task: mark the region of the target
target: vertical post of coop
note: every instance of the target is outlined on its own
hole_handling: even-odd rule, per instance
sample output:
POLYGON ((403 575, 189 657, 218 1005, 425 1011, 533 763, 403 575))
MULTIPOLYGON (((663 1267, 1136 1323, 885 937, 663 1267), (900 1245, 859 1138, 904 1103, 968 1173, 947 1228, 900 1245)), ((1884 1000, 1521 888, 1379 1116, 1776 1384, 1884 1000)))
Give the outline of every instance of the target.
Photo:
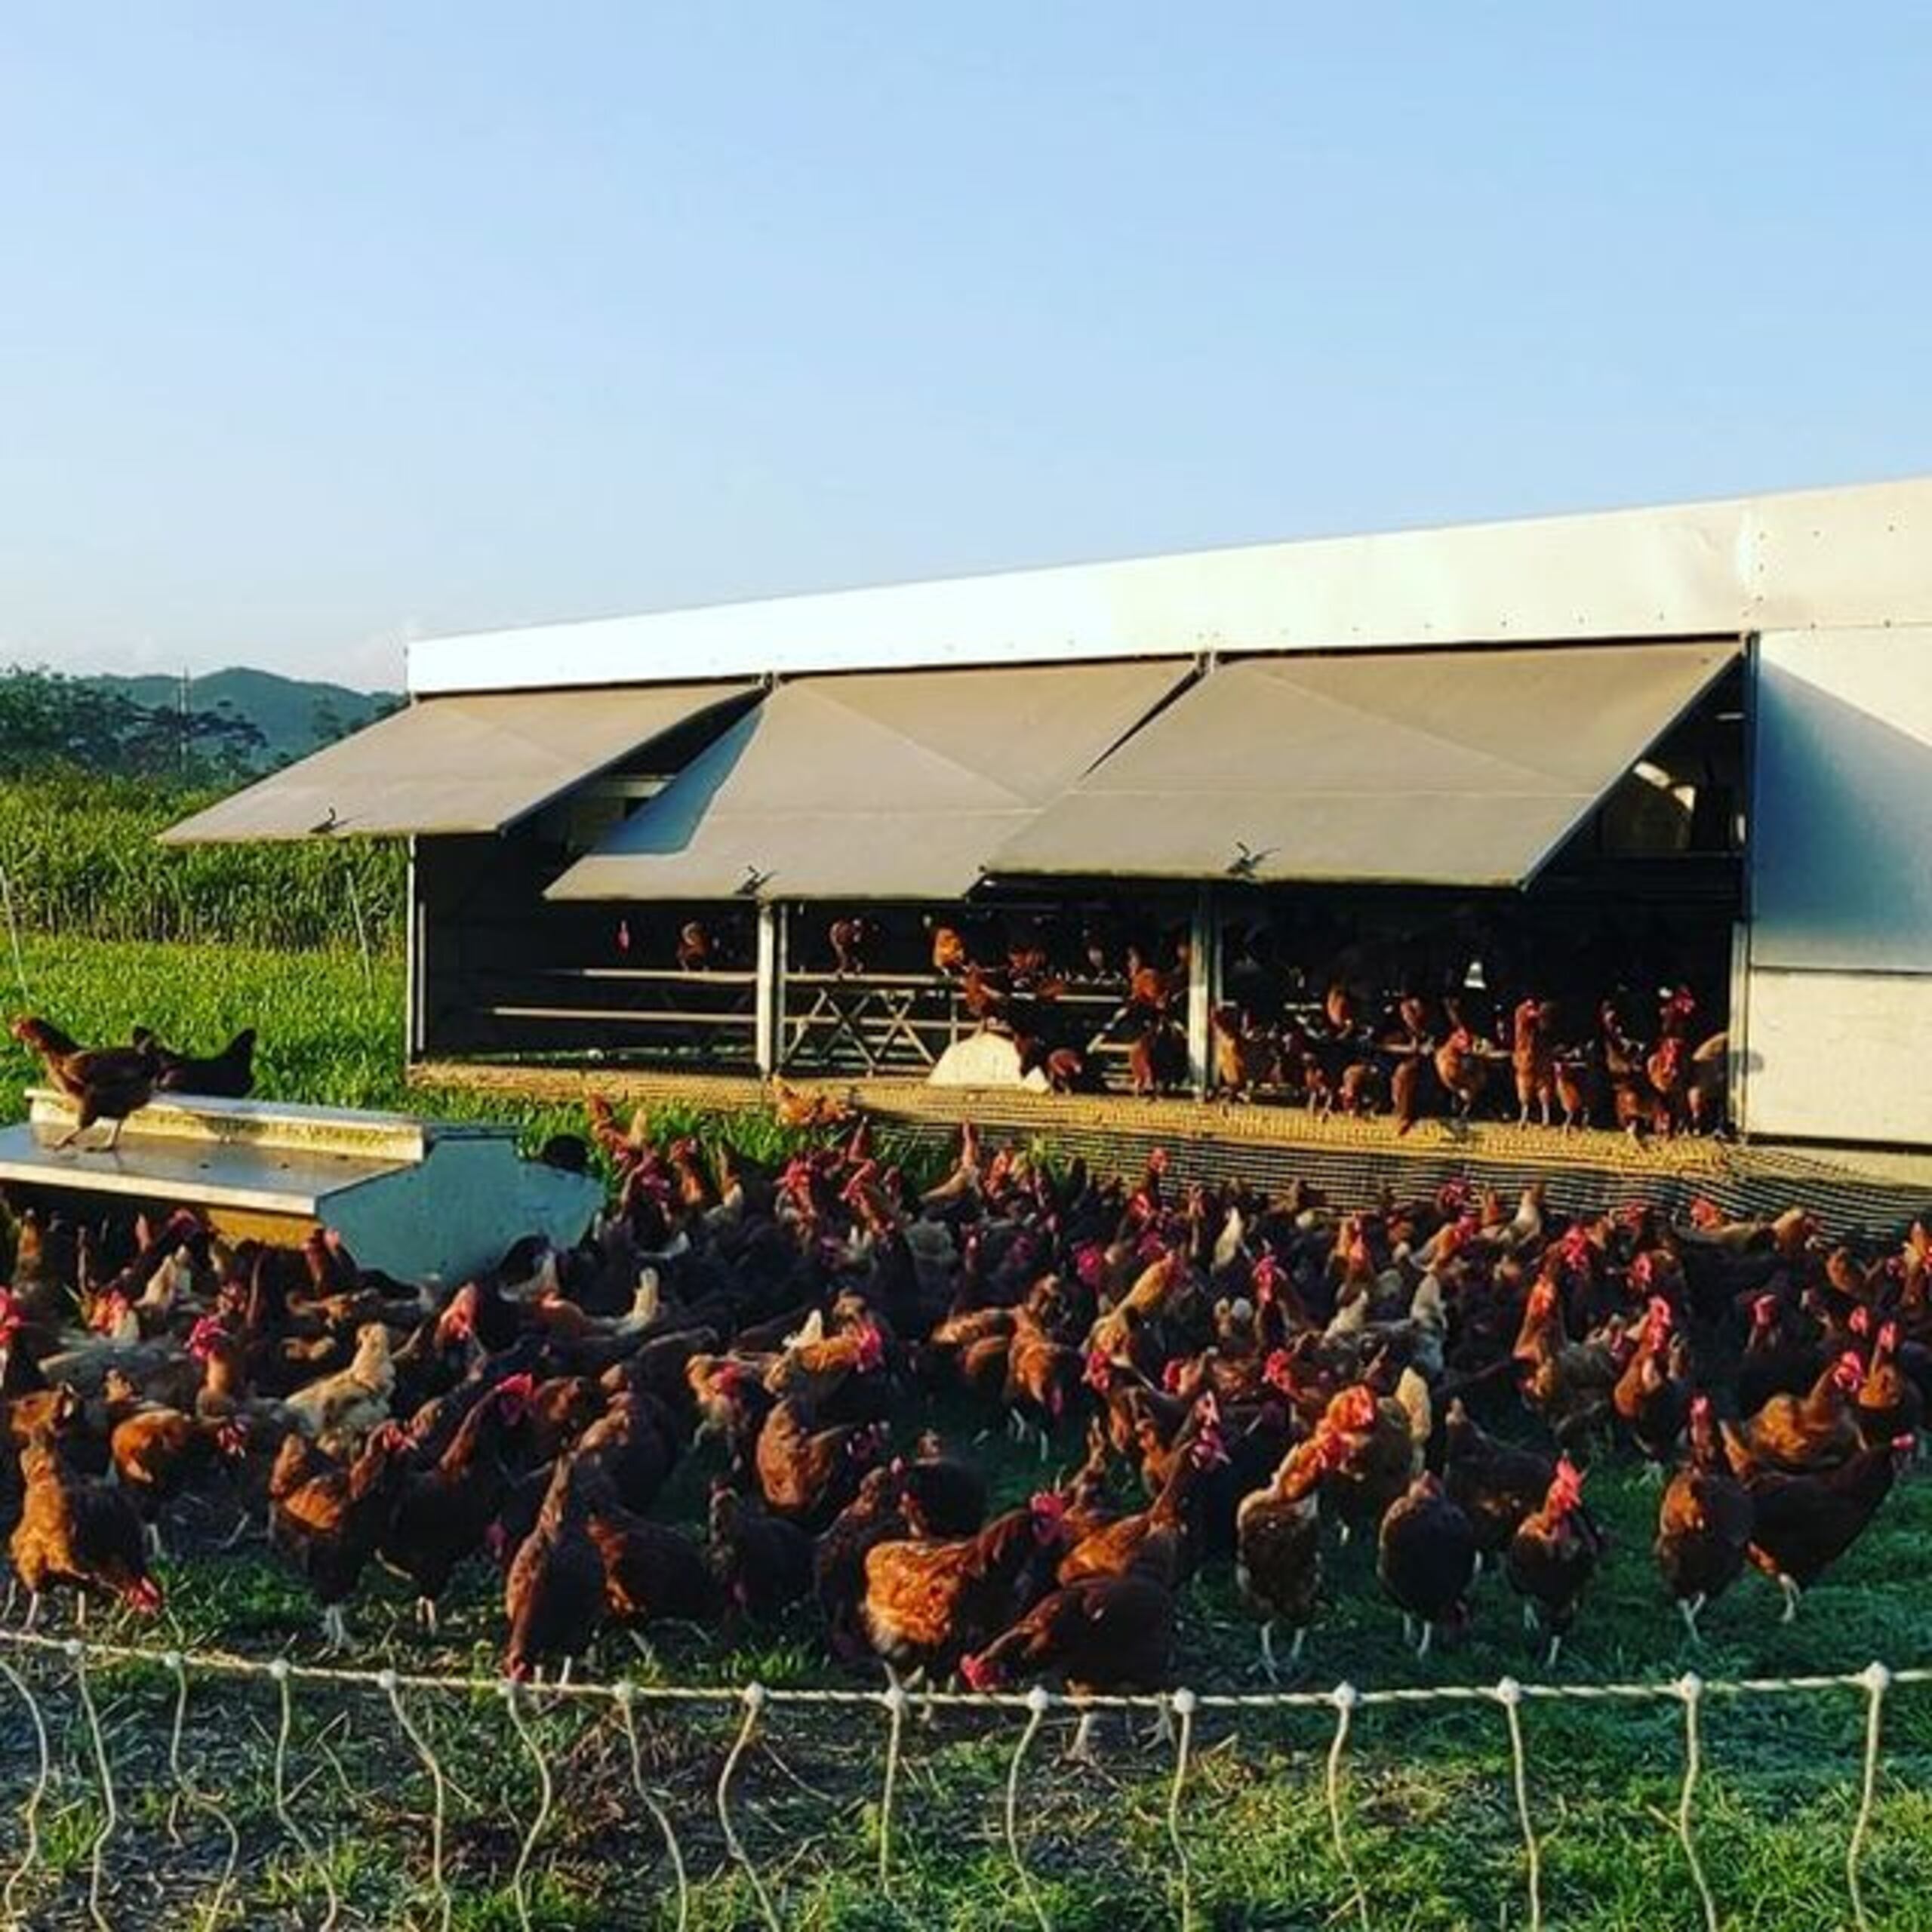
POLYGON ((761 903, 758 911, 756 963, 755 1056, 759 1073, 768 1078, 780 1069, 783 1048, 786 934, 784 907, 780 903, 761 903))
POLYGON ((1196 1100, 1206 1099, 1211 1080, 1213 1063, 1211 1016, 1219 995, 1220 974, 1219 923, 1214 889, 1203 884, 1196 893, 1192 916, 1187 996, 1187 1037, 1190 1083, 1196 1100))
POLYGON ((405 1050, 406 1064, 413 1067, 425 1057, 426 1004, 425 987, 426 923, 418 874, 417 839, 411 834, 408 841, 405 918, 405 972, 407 1011, 405 1050))

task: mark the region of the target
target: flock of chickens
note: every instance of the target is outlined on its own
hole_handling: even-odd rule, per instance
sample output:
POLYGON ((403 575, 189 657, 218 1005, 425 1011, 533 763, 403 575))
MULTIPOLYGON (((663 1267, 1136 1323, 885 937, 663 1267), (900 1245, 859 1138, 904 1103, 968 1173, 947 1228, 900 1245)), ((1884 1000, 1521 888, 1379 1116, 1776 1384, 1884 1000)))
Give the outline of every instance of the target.
POLYGON ((1053 1169, 964 1130, 954 1169, 921 1195, 881 1160, 863 1123, 777 1167, 651 1134, 593 1105, 590 1130, 617 1177, 609 1211, 576 1249, 521 1242, 492 1271, 445 1294, 364 1269, 325 1231, 296 1248, 223 1240, 192 1214, 105 1230, 24 1217, 0 1312, 0 1409, 14 1454, 0 1466, 0 1526, 33 1615, 52 1590, 157 1608, 164 1532, 259 1530, 307 1582, 334 1647, 372 1563, 407 1578, 428 1625, 465 1565, 501 1567, 508 1675, 570 1667, 605 1629, 681 1620, 731 1631, 812 1604, 832 1659, 983 1688, 1044 1679, 1088 1691, 1152 1690, 1171 1681, 1177 1594, 1198 1568, 1230 1564, 1274 1675, 1281 1631, 1297 1654, 1322 1614, 1324 1551, 1338 1535, 1372 1540, 1380 1585, 1426 1646, 1466 1620, 1479 1565, 1497 1562, 1558 1651, 1605 1554, 1585 1494, 1586 1466, 1620 1440, 1665 1472, 1654 1553, 1665 1591, 1687 1621, 1752 1565, 1796 1599, 1871 1522, 1917 1438, 1932 1358, 1932 1237, 1917 1225, 1894 1252, 1856 1257, 1795 1210, 1769 1223, 1731 1222, 1703 1203, 1680 1226, 1649 1206, 1565 1218, 1532 1185, 1515 1204, 1460 1186, 1343 1213, 1305 1185, 1272 1200, 1239 1185, 1176 1186, 1158 1152, 1136 1180, 1053 1169), (1084 1457, 1020 1506, 994 1515, 968 1432, 1001 1428, 1084 1457), (703 1525, 670 1522, 666 1481, 694 1460, 710 1483, 703 1525))
MULTIPOLYGON (((1211 1014, 1213 1088, 1225 1097, 1300 1101, 1318 1115, 1392 1113, 1402 1134, 1426 1116, 1468 1119, 1479 1111, 1571 1131, 1607 1121, 1632 1135, 1714 1132, 1724 1124, 1728 1041, 1726 1032, 1699 1026, 1697 998, 1681 985, 1663 990, 1651 1038, 1635 1037, 1619 999, 1602 999, 1583 1030, 1552 1001, 1533 993, 1495 1004, 1484 994, 1395 993, 1373 1010, 1339 981, 1327 989, 1319 1014, 1294 1012, 1262 989, 1223 1001, 1211 1014)), ((961 1008, 979 1025, 1014 1039, 1023 1075, 1039 1069, 1056 1092, 1100 1091, 1105 1081, 1086 1038, 1091 1027, 1060 998, 1071 986, 1122 986, 1130 1085, 1146 1097, 1186 1088, 1191 1073, 1183 1017, 1192 964, 1188 941, 1174 941, 1167 966, 1132 943, 1116 960, 1110 939, 1090 933, 1073 964, 1057 958, 1041 934, 1014 934, 1003 958, 985 959, 959 928, 929 920, 932 971, 955 986, 961 1008)), ((873 922, 849 915, 833 921, 827 935, 838 973, 863 974, 873 922)), ((684 927, 676 955, 681 970, 703 971, 713 957, 709 928, 696 920, 684 927)))
POLYGON ((1608 1119, 1630 1135, 1715 1132, 1724 1125, 1728 1035, 1697 1027, 1697 1001, 1686 987, 1670 988, 1661 996, 1654 1038, 1641 1041, 1630 1034, 1617 1001, 1601 1001, 1590 1038, 1559 1038, 1558 1006, 1546 998, 1526 995, 1485 1023, 1466 998, 1401 995, 1379 1024, 1367 1024, 1346 987, 1328 989, 1321 1021, 1263 1026, 1233 1003, 1212 1014, 1217 1086, 1243 1099, 1267 1090, 1303 1099, 1313 1112, 1372 1114, 1386 1105, 1403 1134, 1426 1115, 1467 1120, 1480 1109, 1570 1131, 1608 1119))

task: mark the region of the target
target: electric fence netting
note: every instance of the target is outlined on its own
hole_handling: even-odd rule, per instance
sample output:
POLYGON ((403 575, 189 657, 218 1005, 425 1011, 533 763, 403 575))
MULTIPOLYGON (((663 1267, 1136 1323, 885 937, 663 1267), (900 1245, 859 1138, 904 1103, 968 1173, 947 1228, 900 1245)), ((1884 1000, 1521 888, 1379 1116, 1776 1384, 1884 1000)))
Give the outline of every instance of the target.
POLYGON ((1593 1706, 1644 1727, 1635 1744, 1656 1796, 1616 1820, 1620 1857, 1655 1867, 1674 1923, 1714 1930, 1756 1909, 1738 1886, 1738 1807, 1720 1806, 1724 1847, 1706 1841, 1715 1759, 1747 1712, 1787 1727, 1801 1709, 1820 1712, 1802 1803, 1833 1821, 1835 1870, 1809 1875, 1817 1904, 1788 1921, 1877 1932, 1927 1881, 1925 1845, 1878 1884, 1887 1797, 1926 1795, 1887 1755, 1888 1724, 1932 1669, 1871 1665, 1852 1674, 1600 1683, 1517 1683, 1100 1697, 629 1683, 512 1685, 496 1678, 312 1666, 208 1651, 170 1651, 0 1632, 2 1843, 0 1919, 10 1926, 257 1925, 786 1925, 789 1892, 827 1861, 879 1922, 917 1923, 930 1911, 935 1854, 972 1856, 998 1878, 1008 1921, 1051 1932, 1101 1834, 1131 1841, 1141 1922, 1197 1930, 1270 1899, 1297 1887, 1309 1923, 1418 1924, 1412 1880, 1388 1856, 1392 1830, 1435 1832, 1458 1895, 1486 1894, 1482 1922, 1540 1928, 1577 1918, 1561 1901, 1565 1845, 1577 1831, 1578 1761, 1562 1724, 1593 1706), (1053 1740, 1084 1714, 1149 1734, 1078 1775, 1093 1810, 1069 1815, 1053 1740), (1466 1770, 1436 1810, 1403 1805, 1401 1770, 1426 1758, 1435 1724, 1466 1770), (1287 1803, 1293 1869, 1257 1842, 1248 1872, 1235 1857, 1257 1792, 1287 1803), (479 1918, 466 1908, 488 1897, 502 1909, 479 1918))

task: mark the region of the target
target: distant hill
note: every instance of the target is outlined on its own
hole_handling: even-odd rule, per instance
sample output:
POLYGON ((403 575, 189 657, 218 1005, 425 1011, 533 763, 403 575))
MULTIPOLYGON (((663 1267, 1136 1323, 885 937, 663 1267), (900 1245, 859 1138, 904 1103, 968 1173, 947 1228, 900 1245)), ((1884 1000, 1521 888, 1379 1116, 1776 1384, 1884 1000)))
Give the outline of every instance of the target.
MULTIPOLYGON (((380 716, 401 702, 398 694, 358 691, 326 681, 299 680, 257 669, 236 667, 194 678, 189 686, 188 703, 197 711, 225 711, 252 723, 266 741, 259 761, 267 768, 297 758, 380 716)), ((151 707, 172 706, 180 702, 180 680, 162 674, 137 675, 100 675, 84 681, 151 707)))

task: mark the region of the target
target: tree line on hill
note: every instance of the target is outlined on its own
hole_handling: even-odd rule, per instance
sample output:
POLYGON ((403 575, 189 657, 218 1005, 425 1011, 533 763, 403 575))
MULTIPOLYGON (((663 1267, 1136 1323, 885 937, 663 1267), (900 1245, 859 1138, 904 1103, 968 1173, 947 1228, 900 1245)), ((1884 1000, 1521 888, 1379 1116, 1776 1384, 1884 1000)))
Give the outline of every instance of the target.
POLYGON ((119 692, 54 672, 15 666, 0 676, 0 777, 23 777, 61 768, 77 768, 186 786, 232 782, 248 773, 263 746, 263 734, 250 721, 229 714, 143 704, 119 692))
MULTIPOLYGON (((183 695, 171 702, 149 702, 147 694, 158 681, 94 679, 17 665, 0 672, 0 779, 20 779, 69 771, 113 775, 169 790, 229 789, 286 758, 296 747, 269 736, 255 718, 226 700, 214 706, 197 706, 183 695)), ((306 724, 310 749, 330 741, 388 708, 389 700, 368 700, 361 715, 345 715, 331 687, 316 687, 306 724)), ((263 674, 229 673, 265 684, 285 685, 263 674)), ((304 688, 288 684, 287 692, 300 695, 304 688)))

